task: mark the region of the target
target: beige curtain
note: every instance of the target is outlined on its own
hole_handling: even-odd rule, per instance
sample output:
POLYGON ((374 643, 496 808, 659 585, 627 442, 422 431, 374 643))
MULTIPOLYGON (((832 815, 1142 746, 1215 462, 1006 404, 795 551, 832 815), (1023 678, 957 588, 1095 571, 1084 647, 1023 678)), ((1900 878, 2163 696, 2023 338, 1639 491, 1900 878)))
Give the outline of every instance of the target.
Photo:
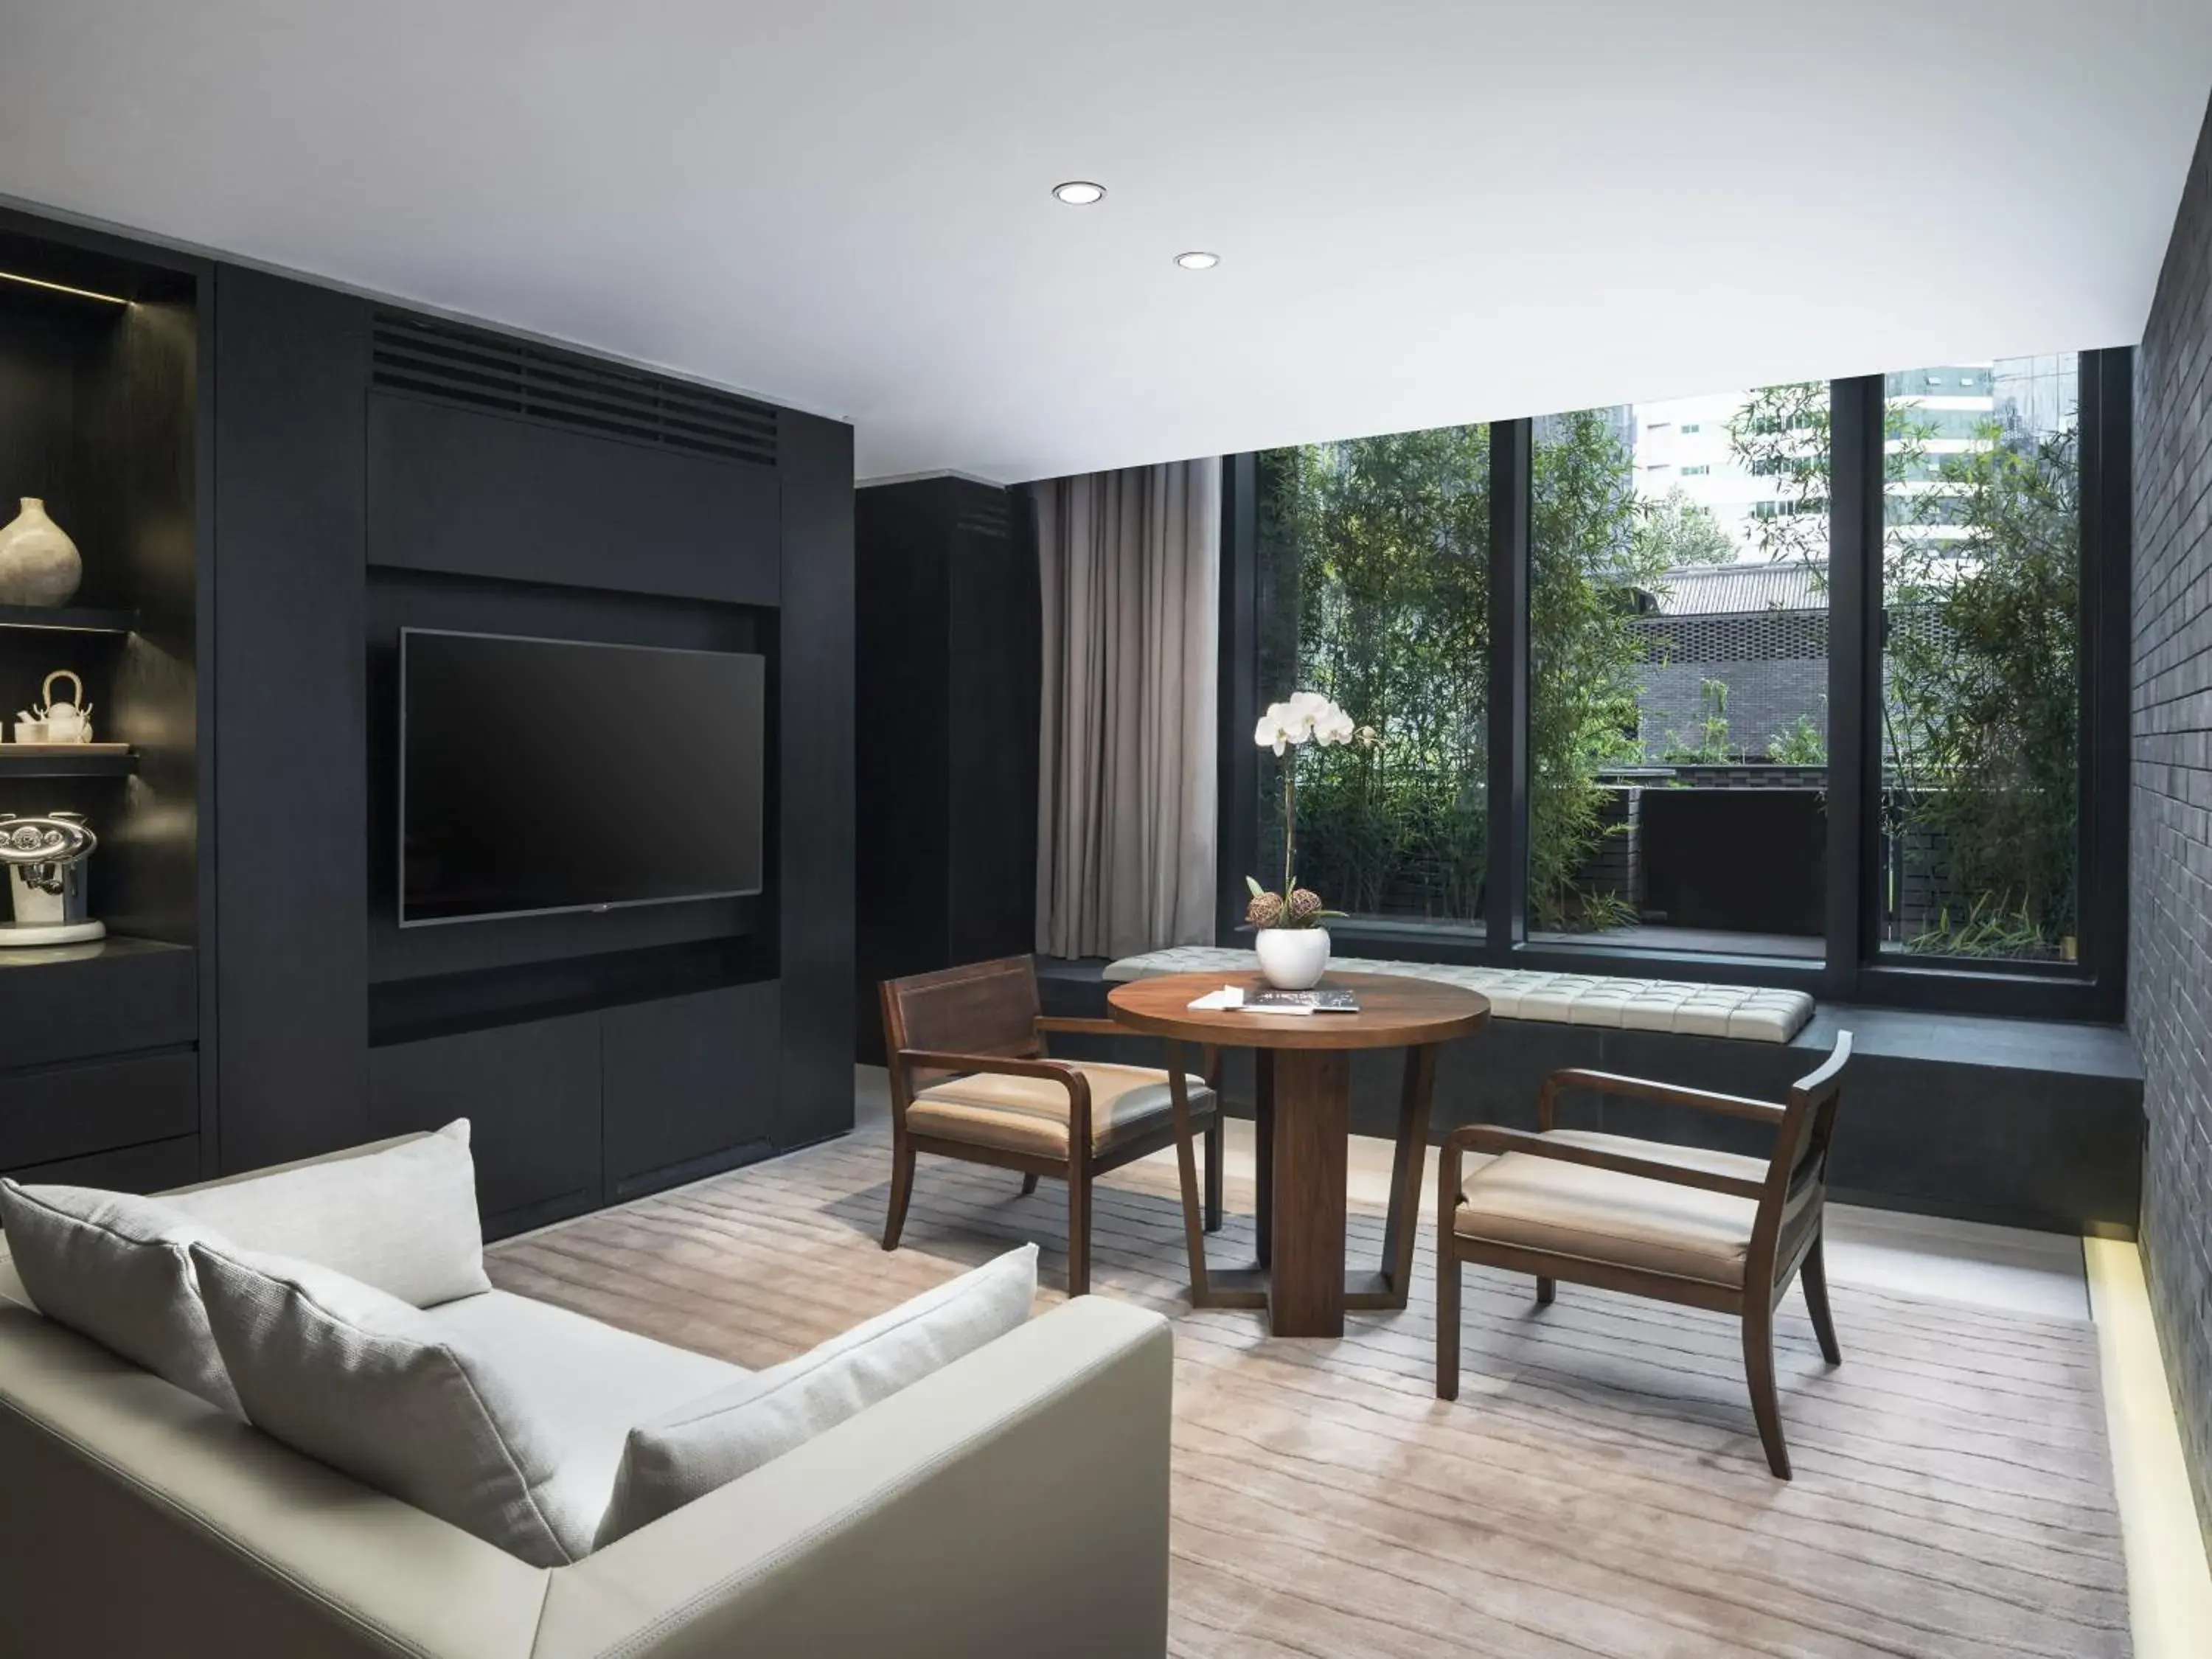
POLYGON ((1046 956, 1114 956, 1213 939, 1217 805, 1216 738, 1220 464, 1212 459, 1052 480, 1036 486, 1043 619, 1036 947, 1046 956))

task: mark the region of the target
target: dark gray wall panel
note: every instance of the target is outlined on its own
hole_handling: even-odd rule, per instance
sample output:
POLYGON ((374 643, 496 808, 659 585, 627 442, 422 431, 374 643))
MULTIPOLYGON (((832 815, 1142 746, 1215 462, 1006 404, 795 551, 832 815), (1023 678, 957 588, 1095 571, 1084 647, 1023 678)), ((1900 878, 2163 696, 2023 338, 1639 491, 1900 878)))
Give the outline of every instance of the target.
POLYGON ((380 1048, 370 1053, 371 1135, 382 1136, 438 1127, 459 1116, 471 1119, 480 1206, 490 1231, 501 1231, 500 1218, 523 1212, 568 1212, 592 1206, 599 1200, 600 1016, 592 1012, 380 1048))
POLYGON ((697 456, 377 392, 368 398, 368 557, 387 567, 763 605, 776 603, 779 576, 777 471, 762 465, 697 456))
POLYGON ((780 888, 779 952, 782 994, 782 1076, 775 1141, 784 1147, 850 1129, 854 1112, 854 582, 851 429, 840 422, 785 411, 780 421, 779 452, 782 488, 782 611, 780 621, 781 678, 776 713, 781 786, 774 855, 780 888))
POLYGON ((226 265, 217 271, 215 690, 219 1018, 225 1037, 217 1061, 221 1169, 249 1169, 365 1139, 367 1117, 362 447, 368 339, 366 305, 346 295, 226 265))

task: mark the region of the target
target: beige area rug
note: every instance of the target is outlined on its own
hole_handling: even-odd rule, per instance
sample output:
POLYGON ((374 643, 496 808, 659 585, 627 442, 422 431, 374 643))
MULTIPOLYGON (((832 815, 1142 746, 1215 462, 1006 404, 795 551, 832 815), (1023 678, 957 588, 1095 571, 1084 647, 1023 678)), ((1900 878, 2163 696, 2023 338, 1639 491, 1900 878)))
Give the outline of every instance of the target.
MULTIPOLYGON (((1742 1385, 1734 1322, 1562 1285, 1555 1307, 1536 1316, 1528 1280, 1468 1270, 1462 1397, 1447 1405, 1432 1395, 1433 1262, 1425 1224, 1411 1306, 1401 1315, 1354 1316, 1342 1342, 1273 1340, 1251 1314, 1190 1312, 1172 1171, 1147 1163, 1109 1176, 1094 1203, 1096 1292, 1152 1306, 1176 1318, 1173 1653, 1194 1656, 1510 1655, 1511 1659, 1714 1659, 1732 1656, 2021 1656, 2073 1659, 2129 1653, 2124 1573, 2092 1328, 1836 1286, 1832 1297, 1846 1361, 1828 1371, 1794 1291, 1779 1316, 1778 1370, 1797 1479, 1784 1485, 1766 1474, 1742 1385)), ((878 1250, 890 1152, 879 1127, 495 1248, 490 1270, 499 1285, 755 1369, 782 1360, 1026 1238, 1040 1242, 1047 1285, 1064 1283, 1064 1191, 1049 1182, 1024 1200, 1016 1175, 923 1158, 902 1249, 878 1250)), ((1217 1262, 1249 1260, 1249 1187, 1231 1182, 1229 1226, 1209 1242, 1217 1262)), ((1355 1205, 1352 1249, 1371 1257, 1380 1246, 1380 1213, 1355 1205)))

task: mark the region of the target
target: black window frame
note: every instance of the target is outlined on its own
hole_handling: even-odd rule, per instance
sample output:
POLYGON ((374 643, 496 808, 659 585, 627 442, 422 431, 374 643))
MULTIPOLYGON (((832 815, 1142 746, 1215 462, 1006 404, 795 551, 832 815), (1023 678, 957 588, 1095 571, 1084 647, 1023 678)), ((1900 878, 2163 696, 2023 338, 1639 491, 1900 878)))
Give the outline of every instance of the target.
MULTIPOLYGON (((1831 381, 1829 822, 1824 957, 1796 959, 1530 938, 1527 909, 1529 514, 1534 421, 1492 422, 1489 829, 1485 924, 1460 932, 1358 917, 1331 924, 1337 954, 1804 989, 1825 1000, 1958 1012, 2112 1023, 2125 1016, 2134 350, 2124 346, 2079 352, 2081 544, 2080 757, 2077 960, 2069 963, 2005 963, 1904 956, 1880 951, 1879 811, 1886 376, 1879 374, 1831 381)), ((1259 763, 1251 736, 1263 697, 1293 690, 1258 686, 1258 456, 1249 453, 1224 457, 1219 635, 1219 930, 1225 941, 1243 921, 1245 875, 1259 863, 1259 763)))

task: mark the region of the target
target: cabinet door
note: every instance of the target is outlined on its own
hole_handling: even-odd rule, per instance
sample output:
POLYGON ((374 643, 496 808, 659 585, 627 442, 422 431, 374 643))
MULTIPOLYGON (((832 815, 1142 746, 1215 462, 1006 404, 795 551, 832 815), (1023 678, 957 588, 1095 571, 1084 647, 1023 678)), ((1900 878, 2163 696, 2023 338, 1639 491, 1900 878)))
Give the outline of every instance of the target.
POLYGON ((600 1200, 599 1015, 588 1013, 378 1048, 370 1054, 370 1112, 379 1137, 437 1127, 458 1116, 470 1118, 479 1201, 488 1236, 510 1232, 592 1207, 600 1200))
POLYGON ((779 986, 771 981, 611 1009, 603 1013, 604 1157, 611 1197, 618 1200, 737 1165, 767 1153, 776 1108, 780 1059, 779 986))

